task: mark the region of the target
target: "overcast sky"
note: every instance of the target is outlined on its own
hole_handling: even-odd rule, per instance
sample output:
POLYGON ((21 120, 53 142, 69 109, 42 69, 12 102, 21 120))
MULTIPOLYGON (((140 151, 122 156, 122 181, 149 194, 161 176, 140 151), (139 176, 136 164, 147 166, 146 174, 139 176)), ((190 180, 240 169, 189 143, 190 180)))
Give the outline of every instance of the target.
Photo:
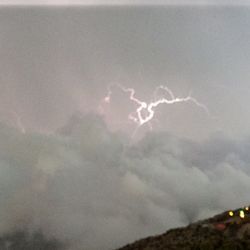
POLYGON ((250 4, 249 0, 237 0, 239 1, 231 0, 0 0, 0 4, 13 5, 19 4, 30 5, 28 4, 35 5, 44 5, 42 4, 51 5, 71 5, 75 4, 79 5, 155 5, 159 4, 168 5, 220 5, 248 5, 250 4))
MULTIPOLYGON (((162 105, 158 110, 153 124, 155 129, 171 131, 179 135, 198 139, 204 138, 211 133, 221 131, 231 136, 246 136, 250 131, 250 111, 249 107, 250 92, 249 88, 250 66, 249 42, 250 36, 249 28, 250 16, 248 7, 152 7, 103 7, 51 8, 1 8, 0 23, 0 83, 1 89, 0 108, 1 120, 14 124, 22 124, 27 130, 52 131, 62 126, 75 112, 97 111, 99 103, 106 94, 109 84, 116 82, 128 87, 134 87, 142 100, 149 101, 156 86, 161 84, 169 86, 177 96, 186 96, 191 90, 193 96, 206 105, 211 113, 210 118, 200 109, 191 104, 170 106, 162 105)), ((135 129, 126 124, 128 115, 135 107, 124 97, 118 101, 114 99, 110 106, 105 109, 104 115, 108 123, 117 129, 131 130, 135 129)))
MULTIPOLYGON (((225 210, 249 204, 250 177, 249 173, 250 127, 250 8, 246 6, 233 6, 234 2, 221 1, 221 6, 194 5, 164 6, 145 6, 150 1, 138 1, 140 6, 98 6, 108 1, 95 1, 95 6, 66 6, 62 7, 22 6, 0 7, 0 197, 0 233, 23 229, 33 230, 42 229, 46 234, 70 242, 72 249, 112 249, 139 238, 163 232, 169 228, 183 225, 225 210), (174 105, 162 105, 157 109, 151 125, 140 127, 132 140, 137 125, 128 121, 128 115, 137 108, 122 91, 115 87, 111 88, 113 93, 109 104, 103 102, 109 87, 114 83, 135 89, 137 98, 146 102, 150 101, 157 85, 168 85, 178 98, 190 94, 209 109, 209 114, 193 103, 181 103, 174 105)), ((28 3, 23 1, 6 1, 1 4, 28 3)), ((59 5, 68 2, 56 1, 59 5)), ((119 1, 122 5, 130 1, 119 1)))

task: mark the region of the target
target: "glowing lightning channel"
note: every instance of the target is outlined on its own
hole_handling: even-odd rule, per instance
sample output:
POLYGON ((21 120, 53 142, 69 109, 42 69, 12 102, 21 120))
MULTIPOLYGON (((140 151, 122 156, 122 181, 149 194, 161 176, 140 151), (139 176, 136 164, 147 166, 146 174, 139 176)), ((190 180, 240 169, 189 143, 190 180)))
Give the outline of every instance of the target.
POLYGON ((129 93, 129 99, 133 102, 138 105, 138 107, 135 112, 131 113, 130 113, 128 118, 140 126, 144 125, 152 120, 155 114, 155 110, 154 109, 161 104, 173 104, 183 102, 192 102, 199 107, 205 110, 208 115, 209 113, 208 108, 203 104, 199 102, 193 97, 192 97, 190 93, 188 96, 180 98, 181 97, 176 97, 173 93, 168 87, 161 85, 156 88, 154 92, 154 100, 148 103, 140 100, 139 99, 135 97, 135 90, 132 88, 126 88, 123 86, 119 84, 115 84, 113 85, 112 85, 108 88, 108 92, 104 100, 105 103, 110 103, 112 94, 112 92, 111 88, 115 86, 122 90, 123 92, 128 93, 129 93), (168 96, 169 97, 162 97, 158 98, 157 95, 159 91, 159 90, 163 90, 168 96))
POLYGON ((18 129, 19 129, 22 134, 25 134, 26 132, 26 130, 23 124, 20 116, 14 111, 10 112, 15 116, 16 120, 16 124, 18 129))

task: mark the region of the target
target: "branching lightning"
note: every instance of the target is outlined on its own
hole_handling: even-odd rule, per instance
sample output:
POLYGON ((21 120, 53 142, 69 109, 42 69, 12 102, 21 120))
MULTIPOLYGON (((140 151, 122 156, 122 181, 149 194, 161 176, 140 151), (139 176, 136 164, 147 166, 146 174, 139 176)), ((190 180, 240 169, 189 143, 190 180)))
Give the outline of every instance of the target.
POLYGON ((110 103, 113 92, 112 93, 112 88, 117 87, 125 93, 129 93, 129 99, 138 106, 135 112, 130 113, 128 117, 131 121, 135 122, 139 127, 150 122, 154 118, 155 114, 155 110, 159 105, 164 104, 169 104, 167 105, 174 104, 184 102, 192 102, 197 106, 203 109, 208 115, 209 113, 208 108, 203 104, 199 102, 193 97, 189 94, 188 96, 184 97, 176 97, 172 91, 168 87, 161 85, 156 88, 153 95, 153 100, 148 103, 144 101, 139 100, 136 96, 135 89, 131 88, 127 88, 119 84, 114 84, 109 86, 107 94, 103 100, 106 103, 110 103), (164 97, 159 97, 159 93, 160 89, 164 93, 164 97))

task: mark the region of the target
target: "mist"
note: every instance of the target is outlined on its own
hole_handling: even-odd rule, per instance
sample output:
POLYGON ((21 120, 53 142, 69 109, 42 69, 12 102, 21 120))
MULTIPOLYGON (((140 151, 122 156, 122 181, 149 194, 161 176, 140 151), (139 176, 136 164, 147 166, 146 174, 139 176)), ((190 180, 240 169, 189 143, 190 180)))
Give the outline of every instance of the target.
POLYGON ((2 125, 0 130, 1 166, 1 208, 0 213, 1 223, 0 232, 4 233, 17 230, 26 230, 31 231, 40 230, 49 237, 54 237, 70 244, 72 249, 108 249, 112 249, 145 236, 161 233, 172 227, 182 226, 225 210, 247 204, 249 200, 250 179, 248 166, 249 158, 247 150, 250 146, 250 140, 234 142, 220 135, 200 143, 182 139, 167 133, 149 133, 139 143, 128 145, 129 139, 123 134, 110 132, 102 118, 95 115, 87 115, 81 118, 74 119, 57 134, 47 136, 35 133, 23 134, 16 130, 2 125), (211 159, 211 155, 216 156, 211 159))
POLYGON ((0 6, 0 13, 0 210, 0 235, 17 231, 34 232, 40 231, 48 238, 58 239, 72 250, 89 249, 113 249, 143 237, 162 233, 171 228, 182 226, 226 210, 249 204, 250 176, 249 164, 250 136, 249 93, 250 52, 249 7, 236 6, 143 6, 143 1, 140 6, 101 6, 95 5, 84 7, 0 6), (111 102, 104 105, 102 101, 107 94, 109 86, 116 83, 135 89, 137 98, 149 102, 157 85, 167 85, 179 98, 190 93, 208 108, 210 114, 190 103, 158 106, 151 124, 139 127, 128 119, 128 115, 137 108, 122 91, 114 89, 111 102))

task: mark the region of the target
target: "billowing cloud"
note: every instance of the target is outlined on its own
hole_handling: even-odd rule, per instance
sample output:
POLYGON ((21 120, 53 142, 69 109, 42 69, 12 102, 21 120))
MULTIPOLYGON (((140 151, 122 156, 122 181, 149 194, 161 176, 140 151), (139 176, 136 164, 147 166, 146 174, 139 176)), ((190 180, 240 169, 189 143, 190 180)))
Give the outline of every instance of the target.
POLYGON ((250 143, 248 139, 244 141, 233 141, 218 134, 206 141, 199 143, 182 139, 167 133, 151 133, 135 144, 129 144, 129 140, 122 134, 110 132, 101 117, 94 115, 87 115, 81 118, 74 119, 57 133, 52 135, 32 134, 23 134, 11 128, 1 125, 0 130, 0 179, 1 201, 0 218, 1 222, 0 233, 21 229, 32 230, 41 229, 46 234, 68 242, 73 249, 111 249, 148 235, 161 233, 170 228, 184 225, 188 223, 214 214, 223 210, 240 206, 249 203, 250 175, 248 166, 249 158, 247 153, 250 143))

